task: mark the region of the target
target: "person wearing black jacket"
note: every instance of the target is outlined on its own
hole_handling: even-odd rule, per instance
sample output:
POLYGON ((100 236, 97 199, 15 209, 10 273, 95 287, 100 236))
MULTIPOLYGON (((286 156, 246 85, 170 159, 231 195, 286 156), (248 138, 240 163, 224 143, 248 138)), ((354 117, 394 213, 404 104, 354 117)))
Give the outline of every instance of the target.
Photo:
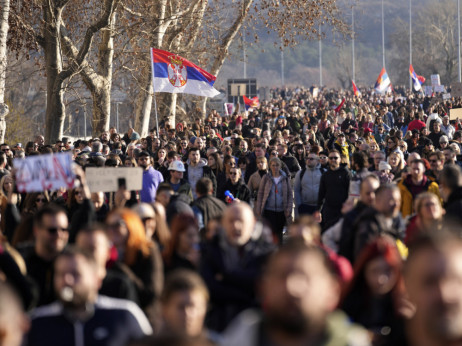
POLYGON ((221 217, 226 207, 225 203, 217 198, 212 196, 213 190, 213 184, 209 178, 204 177, 199 180, 196 185, 196 193, 198 198, 193 202, 192 207, 193 210, 199 225, 199 229, 201 230, 205 228, 210 220, 221 217))
POLYGON ((446 165, 443 169, 440 176, 440 184, 439 184, 441 196, 445 202, 444 206, 446 211, 445 218, 451 221, 456 222, 462 222, 462 173, 460 167, 456 165, 452 164, 450 165, 446 165))
POLYGON ((376 175, 371 174, 362 179, 360 186, 360 195, 359 200, 355 207, 351 211, 344 215, 343 220, 338 254, 348 259, 353 265, 354 259, 354 246, 355 236, 353 225, 358 217, 366 208, 371 207, 375 199, 375 191, 380 187, 380 182, 376 175))
POLYGON ((219 199, 225 201, 228 199, 224 192, 228 191, 232 194, 234 198, 239 200, 250 204, 251 198, 251 194, 250 190, 245 183, 241 180, 241 169, 233 167, 230 170, 230 178, 226 181, 225 185, 221 188, 217 195, 219 199))
POLYGON ((323 174, 321 178, 318 199, 318 209, 322 210, 322 227, 323 231, 326 230, 337 222, 341 216, 341 209, 343 202, 347 199, 349 190, 349 185, 351 177, 350 171, 346 168, 340 165, 340 152, 334 149, 329 151, 329 170, 323 174))
POLYGON ((274 244, 267 240, 267 236, 263 235, 263 228, 258 226, 252 209, 245 203, 233 203, 225 210, 222 220, 223 229, 211 240, 205 244, 200 272, 209 289, 211 306, 207 320, 207 325, 211 330, 222 331, 237 314, 246 309, 257 305, 256 288, 256 283, 268 256, 274 249, 274 244))
POLYGON ((301 169, 300 165, 295 157, 288 153, 288 148, 286 144, 279 144, 277 149, 279 158, 286 164, 289 170, 291 179, 292 178, 294 178, 297 172, 301 169))

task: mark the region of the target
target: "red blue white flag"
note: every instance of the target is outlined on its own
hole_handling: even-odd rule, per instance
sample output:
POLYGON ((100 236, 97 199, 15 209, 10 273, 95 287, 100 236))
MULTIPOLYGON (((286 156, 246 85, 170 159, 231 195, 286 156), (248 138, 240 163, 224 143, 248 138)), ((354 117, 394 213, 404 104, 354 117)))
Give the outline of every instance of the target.
POLYGON ((375 85, 374 87, 376 90, 377 91, 381 93, 385 93, 389 88, 388 87, 390 86, 391 82, 387 73, 384 67, 383 67, 379 75, 375 85))
POLYGON ((151 48, 151 59, 152 67, 154 92, 181 93, 193 94, 198 96, 213 97, 221 94, 213 87, 216 77, 184 58, 176 54, 159 49, 151 48))
POLYGON ((361 93, 355 84, 355 83, 352 79, 352 83, 353 91, 355 96, 358 97, 362 94, 361 93))
POLYGON ((257 108, 260 106, 260 102, 258 97, 256 96, 250 99, 244 95, 243 94, 243 99, 245 106, 246 110, 248 110, 251 108, 257 108))
POLYGON ((413 81, 414 89, 417 91, 422 90, 421 85, 425 82, 425 78, 416 74, 412 65, 410 63, 409 72, 413 81))

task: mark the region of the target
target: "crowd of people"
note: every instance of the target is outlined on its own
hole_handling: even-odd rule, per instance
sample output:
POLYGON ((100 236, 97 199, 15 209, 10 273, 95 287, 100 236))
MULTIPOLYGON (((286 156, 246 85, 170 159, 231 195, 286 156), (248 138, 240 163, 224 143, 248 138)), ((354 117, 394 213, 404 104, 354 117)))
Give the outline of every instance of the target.
POLYGON ((314 97, 311 88, 272 89, 270 99, 262 101, 259 107, 226 115, 213 110, 204 116, 173 125, 163 121, 143 138, 131 127, 125 134, 113 128, 90 140, 65 138, 50 144, 40 135, 25 145, 0 144, 0 345, 282 345, 462 345, 462 154, 462 125, 459 119, 450 119, 451 109, 462 107, 460 98, 446 100, 405 92, 383 96, 366 89, 361 97, 344 90, 322 90, 314 97), (75 163, 75 188, 20 194, 15 187, 14 159, 67 152, 75 163), (129 191, 123 181, 115 192, 90 191, 85 171, 89 167, 138 167, 142 172, 141 190, 129 191))

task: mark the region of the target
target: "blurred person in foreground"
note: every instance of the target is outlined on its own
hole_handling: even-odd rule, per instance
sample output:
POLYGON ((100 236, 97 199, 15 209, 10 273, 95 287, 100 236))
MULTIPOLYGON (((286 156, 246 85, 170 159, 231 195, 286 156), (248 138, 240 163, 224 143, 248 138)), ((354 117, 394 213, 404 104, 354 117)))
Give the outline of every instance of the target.
POLYGON ((212 341, 217 341, 219 337, 216 333, 211 332, 206 329, 204 325, 209 297, 209 293, 207 287, 201 277, 196 273, 189 270, 180 269, 171 273, 167 278, 161 298, 162 314, 164 324, 161 334, 166 335, 170 334, 186 336, 193 338, 203 337, 212 341))
POLYGON ((105 345, 122 346, 132 339, 137 339, 152 334, 152 330, 146 317, 136 304, 126 300, 116 299, 98 295, 98 290, 101 282, 98 276, 97 264, 87 254, 74 248, 68 248, 56 258, 55 267, 54 287, 58 296, 58 301, 34 310, 31 314, 31 328, 27 336, 27 345, 70 345, 74 344, 91 345, 105 345))
POLYGON ((403 326, 404 318, 402 311, 404 288, 401 275, 402 263, 401 257, 393 238, 386 236, 380 236, 365 247, 355 263, 353 280, 344 292, 341 307, 353 321, 367 328, 373 340, 375 345, 394 344, 398 345, 397 341, 402 340, 404 331, 403 326))
POLYGON ((222 222, 223 229, 204 245, 203 257, 201 263, 201 275, 206 283, 211 295, 211 308, 209 312, 207 323, 208 327, 217 331, 222 331, 235 316, 243 310, 257 305, 257 298, 255 290, 255 285, 261 272, 262 266, 269 253, 273 251, 274 246, 269 235, 265 234, 261 224, 257 223, 251 207, 246 202, 236 202, 227 207, 223 215, 222 222))
MULTIPOLYGON (((439 345, 462 345, 462 241, 459 235, 450 232, 446 229, 442 231, 424 235, 415 240, 409 250, 409 255, 404 268, 404 279, 410 302, 415 305, 415 313, 406 325, 406 329, 408 340, 408 345, 439 345)), ((460 233, 460 226, 453 230, 460 233)))
POLYGON ((227 346, 278 345, 369 345, 367 333, 360 327, 349 323, 347 318, 341 311, 334 311, 340 297, 340 286, 331 262, 324 251, 317 247, 310 247, 298 242, 289 242, 273 255, 269 260, 263 275, 261 286, 263 311, 248 310, 239 315, 226 330, 222 344, 227 346))
POLYGON ((30 326, 29 320, 24 312, 22 305, 19 298, 9 285, 0 280, 0 346, 18 346, 23 345, 23 336, 28 330, 30 326))

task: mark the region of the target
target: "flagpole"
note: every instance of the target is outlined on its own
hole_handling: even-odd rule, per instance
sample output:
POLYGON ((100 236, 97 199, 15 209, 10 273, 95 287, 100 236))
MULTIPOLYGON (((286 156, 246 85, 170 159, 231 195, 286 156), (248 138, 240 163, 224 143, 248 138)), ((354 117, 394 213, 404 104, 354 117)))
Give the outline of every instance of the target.
MULTIPOLYGON (((409 0, 409 56, 410 56, 409 60, 409 64, 412 65, 412 0, 409 0)), ((412 92, 412 78, 410 74, 409 79, 409 84, 411 92, 412 92)))
POLYGON ((458 21, 458 77, 459 83, 462 82, 461 75, 461 46, 460 39, 461 41, 460 30, 460 0, 458 0, 457 3, 458 21))
POLYGON ((319 67, 320 79, 319 77, 320 83, 320 88, 321 88, 323 83, 322 74, 322 42, 321 29, 321 25, 319 25, 319 33, 320 37, 319 42, 319 67))
POLYGON ((157 135, 159 138, 159 131, 158 118, 157 107, 155 90, 155 86, 154 82, 155 78, 154 63, 153 49, 152 48, 150 49, 151 53, 152 72, 153 94, 154 102, 155 120, 156 118, 156 127, 157 135))
POLYGON ((383 66, 385 69, 385 45, 384 28, 384 7, 383 0, 381 1, 382 13, 381 11, 382 20, 382 54, 383 66))
POLYGON ((354 9, 354 4, 352 7, 352 79, 355 80, 355 32, 354 9))
POLYGON ((285 83, 284 68, 284 46, 283 39, 281 36, 281 80, 282 86, 283 88, 285 83))

